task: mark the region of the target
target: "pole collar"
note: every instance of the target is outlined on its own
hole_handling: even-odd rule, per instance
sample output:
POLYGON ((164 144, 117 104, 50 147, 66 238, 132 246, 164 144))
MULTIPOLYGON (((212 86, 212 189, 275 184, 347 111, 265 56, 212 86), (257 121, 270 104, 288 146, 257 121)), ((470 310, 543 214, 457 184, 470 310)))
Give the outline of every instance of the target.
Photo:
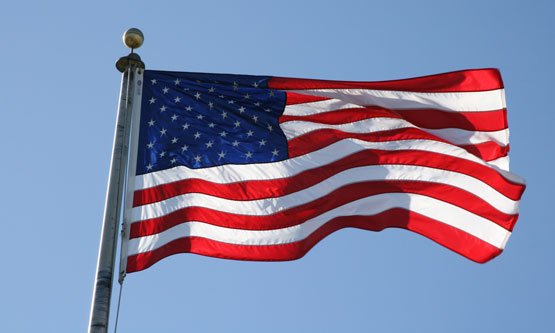
POLYGON ((136 65, 140 68, 145 69, 145 65, 138 54, 132 52, 127 56, 122 57, 117 60, 116 64, 116 68, 122 73, 126 71, 128 67, 136 65))

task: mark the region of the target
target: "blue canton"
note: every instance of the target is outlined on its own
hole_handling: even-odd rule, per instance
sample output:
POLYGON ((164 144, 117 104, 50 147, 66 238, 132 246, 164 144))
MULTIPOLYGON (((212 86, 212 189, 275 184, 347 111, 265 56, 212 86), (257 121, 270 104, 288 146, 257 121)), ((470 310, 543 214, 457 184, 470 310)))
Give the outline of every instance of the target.
POLYGON ((287 141, 279 126, 279 119, 285 107, 285 93, 266 87, 270 77, 216 74, 184 73, 157 71, 145 71, 143 89, 137 167, 138 175, 182 165, 192 168, 201 168, 229 164, 265 163, 283 160, 288 157, 287 141))

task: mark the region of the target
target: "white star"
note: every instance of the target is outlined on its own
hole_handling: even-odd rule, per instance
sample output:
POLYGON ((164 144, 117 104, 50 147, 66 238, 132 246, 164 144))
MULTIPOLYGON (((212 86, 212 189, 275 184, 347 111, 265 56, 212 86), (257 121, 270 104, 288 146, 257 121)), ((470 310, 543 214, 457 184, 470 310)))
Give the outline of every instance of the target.
POLYGON ((234 122, 235 128, 238 128, 240 126, 241 122, 238 120, 234 122))
POLYGON ((174 101, 175 102, 177 103, 181 101, 181 99, 179 96, 175 98, 174 101))
POLYGON ((173 164, 174 164, 178 161, 177 160, 175 157, 173 158, 169 161, 173 164))
POLYGON ((154 147, 154 143, 153 142, 149 142, 147 145, 148 150, 149 149, 152 149, 154 147))
POLYGON ((182 152, 184 152, 188 150, 189 146, 187 145, 185 145, 181 147, 182 152))
POLYGON ((211 102, 209 102, 208 105, 211 110, 213 107, 213 103, 211 102))
POLYGON ((191 106, 187 106, 186 109, 187 111, 191 111, 193 108, 191 106))
POLYGON ((255 123, 258 121, 258 116, 254 115, 252 118, 255 123))
POLYGON ((215 90, 214 86, 213 88, 212 86, 209 90, 210 93, 214 92, 215 90))
POLYGON ((197 163, 199 163, 201 160, 201 156, 200 155, 196 155, 194 158, 197 163))
POLYGON ((276 149, 275 148, 272 152, 273 157, 274 156, 277 156, 279 153, 280 152, 276 149))
POLYGON ((269 108, 264 109, 265 112, 269 112, 272 110, 269 108))
POLYGON ((237 82, 233 82, 233 84, 234 90, 238 90, 238 83, 237 82))
POLYGON ((154 102, 157 100, 153 97, 149 100, 150 104, 156 103, 154 102))
POLYGON ((146 166, 147 170, 150 170, 154 167, 150 164, 146 166))
POLYGON ((165 112, 167 108, 166 107, 165 105, 164 105, 160 108, 161 112, 165 112))
POLYGON ((214 128, 215 126, 215 124, 214 123, 210 123, 209 126, 209 128, 214 128))
POLYGON ((263 139, 259 141, 259 143, 260 147, 265 146, 267 142, 267 141, 263 139))
POLYGON ((177 120, 178 117, 179 116, 174 114, 171 118, 173 122, 174 121, 177 120))
POLYGON ((186 130, 188 129, 190 125, 187 123, 186 123, 182 125, 183 129, 186 130))
POLYGON ((259 106, 262 104, 259 102, 254 103, 255 106, 259 106))
POLYGON ((197 131, 194 135, 195 140, 199 138, 200 138, 201 134, 197 131))
POLYGON ((157 82, 157 80, 156 79, 152 79, 151 81, 152 85, 156 84, 157 82))
POLYGON ((242 105, 239 109, 240 114, 244 113, 245 111, 245 107, 243 106, 242 105))
POLYGON ((177 143, 178 139, 179 138, 174 137, 171 141, 172 145, 173 144, 177 143))
POLYGON ((168 93, 169 89, 170 88, 165 87, 164 86, 163 91, 164 94, 168 93))
POLYGON ((223 130, 220 134, 220 136, 225 137, 226 137, 228 133, 224 131, 223 130))
POLYGON ((227 111, 226 113, 225 111, 221 113, 221 115, 225 120, 227 117, 227 111))
POLYGON ((179 85, 181 81, 177 78, 174 82, 176 84, 174 85, 179 85))
POLYGON ((219 95, 218 97, 222 99, 224 98, 224 95, 219 95))
POLYGON ((251 96, 247 93, 244 97, 245 99, 249 99, 250 97, 251 96))
POLYGON ((166 154, 166 152, 162 151, 159 155, 160 157, 164 157, 166 154))
POLYGON ((206 148, 210 148, 212 147, 214 143, 213 141, 210 141, 206 143, 205 142, 206 148))
POLYGON ((273 126, 272 125, 268 125, 267 128, 270 132, 273 130, 273 126))
POLYGON ((225 158, 226 152, 225 152, 222 150, 219 154, 218 152, 219 159, 221 159, 225 158))
POLYGON ((198 91, 195 95, 194 95, 197 100, 200 99, 201 95, 198 91))
POLYGON ((234 104, 234 101, 233 100, 229 100, 228 103, 229 104, 234 104))
POLYGON ((166 135, 167 129, 163 128, 162 129, 160 132, 161 134, 160 135, 161 137, 165 135, 166 135))
POLYGON ((247 133, 247 137, 250 137, 255 133, 251 130, 249 130, 247 133))
POLYGON ((269 94, 271 98, 272 97, 275 95, 275 94, 273 90, 271 90, 269 94))
POLYGON ((236 139, 235 142, 234 140, 232 144, 233 146, 234 147, 238 147, 239 143, 236 139))
POLYGON ((197 116, 197 119, 202 120, 204 117, 205 116, 201 114, 197 116))
POLYGON ((258 88, 258 84, 259 83, 255 82, 253 83, 253 87, 258 88))
POLYGON ((252 158, 252 152, 249 151, 249 153, 248 151, 246 155, 245 153, 245 156, 248 160, 248 158, 252 158))
POLYGON ((155 123, 155 121, 151 119, 148 123, 149 128, 150 127, 154 125, 155 123))

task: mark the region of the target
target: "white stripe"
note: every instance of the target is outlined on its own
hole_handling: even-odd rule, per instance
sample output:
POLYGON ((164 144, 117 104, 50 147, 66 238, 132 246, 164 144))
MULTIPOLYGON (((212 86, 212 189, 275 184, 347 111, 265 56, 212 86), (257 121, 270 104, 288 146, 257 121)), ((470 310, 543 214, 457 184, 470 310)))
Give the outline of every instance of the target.
POLYGON ((425 131, 451 142, 456 145, 471 145, 489 142, 494 142, 503 147, 509 145, 509 128, 497 131, 472 131, 454 128, 446 128, 444 129, 422 129, 425 131))
POLYGON ((416 194, 402 193, 387 193, 358 200, 336 208, 296 226, 279 229, 258 231, 226 228, 195 221, 181 224, 157 234, 129 240, 129 255, 151 251, 164 245, 174 240, 186 237, 200 237, 231 244, 248 245, 274 245, 291 243, 303 240, 327 222, 336 217, 362 215, 371 216, 393 208, 403 208, 444 223, 466 232, 498 248, 503 249, 511 232, 488 220, 453 205, 428 197, 416 194))
POLYGON ((497 159, 496 160, 488 161, 488 165, 489 164, 495 167, 503 170, 508 172, 509 170, 509 163, 510 159, 509 156, 505 156, 497 159))
POLYGON ((455 128, 433 129, 422 129, 405 120, 401 119, 384 117, 377 117, 344 124, 337 124, 337 125, 317 123, 297 120, 284 122, 279 125, 288 140, 291 140, 299 136, 321 129, 330 129, 337 130, 348 133, 370 133, 397 129, 402 128, 418 128, 450 142, 456 145, 462 145, 477 144, 492 141, 497 143, 502 146, 508 145, 508 129, 484 132, 480 131, 471 131, 455 128))
POLYGON ((359 108, 363 107, 363 106, 346 102, 342 100, 338 99, 331 99, 327 100, 321 101, 297 104, 291 105, 286 105, 284 110, 283 115, 298 116, 306 116, 318 114, 333 111, 352 108, 359 108))
MULTIPOLYGON (((293 176, 307 170, 331 163, 344 157, 366 149, 377 149, 390 151, 405 150, 416 150, 433 152, 456 157, 478 163, 487 167, 492 167, 482 160, 463 149, 446 143, 430 140, 405 140, 382 142, 370 142, 354 139, 345 139, 313 152, 293 158, 277 162, 260 164, 225 165, 207 168, 191 169, 184 166, 180 166, 169 169, 136 176, 135 186, 136 190, 144 189, 185 179, 201 179, 220 184, 224 184, 252 180, 262 180, 284 178, 293 176)), ((505 178, 516 183, 525 184, 523 179, 512 173, 497 170, 505 178)))
MULTIPOLYGON (((366 107, 366 106, 350 103, 340 99, 332 98, 330 99, 320 101, 303 103, 287 105, 286 106, 283 113, 284 116, 306 116, 315 115, 332 111, 337 111, 347 109, 358 109, 366 107)), ((455 113, 462 112, 459 110, 443 110, 442 111, 451 113, 455 113)), ((469 111, 472 112, 477 112, 475 111, 469 111)))
POLYGON ((505 108, 505 101, 504 90, 500 89, 488 91, 470 92, 453 92, 431 93, 379 90, 357 89, 316 89, 312 90, 291 90, 292 92, 309 95, 333 98, 341 100, 345 103, 351 103, 359 106, 379 106, 391 109, 423 109, 430 108, 448 111, 471 112, 493 111, 505 108))
POLYGON ((210 195, 199 193, 187 193, 161 201, 132 208, 132 222, 164 216, 182 208, 191 207, 202 207, 235 214, 257 216, 266 216, 311 202, 330 193, 348 184, 370 181, 395 180, 408 181, 416 181, 445 184, 459 188, 474 194, 502 212, 508 214, 518 214, 518 202, 508 198, 487 184, 477 179, 467 175, 455 172, 432 168, 408 165, 384 165, 361 166, 360 167, 349 169, 334 175, 312 186, 284 196, 271 198, 245 201, 225 199, 210 195))
POLYGON ((333 125, 334 124, 326 124, 297 120, 280 123, 280 127, 287 139, 289 141, 299 136, 321 129, 332 129, 350 133, 370 133, 397 129, 402 128, 415 128, 417 127, 405 120, 396 118, 382 117, 365 119, 349 123, 333 125))

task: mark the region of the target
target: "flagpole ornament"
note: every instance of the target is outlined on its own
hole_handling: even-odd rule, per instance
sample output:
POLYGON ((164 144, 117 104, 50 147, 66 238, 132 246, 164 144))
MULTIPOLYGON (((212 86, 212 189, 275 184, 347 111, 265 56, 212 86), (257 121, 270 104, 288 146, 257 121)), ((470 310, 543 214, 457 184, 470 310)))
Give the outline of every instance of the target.
POLYGON ((145 66, 138 54, 134 53, 134 49, 138 48, 143 44, 144 40, 144 35, 139 29, 135 28, 130 28, 125 31, 122 38, 124 43, 127 47, 131 49, 131 53, 127 56, 119 58, 116 64, 116 68, 122 73, 127 70, 128 67, 136 64, 144 70, 145 66))
POLYGON ((142 45, 144 41, 144 36, 140 29, 135 28, 131 28, 127 30, 126 30, 123 35, 123 41, 125 45, 129 48, 133 50, 138 48, 142 45))

